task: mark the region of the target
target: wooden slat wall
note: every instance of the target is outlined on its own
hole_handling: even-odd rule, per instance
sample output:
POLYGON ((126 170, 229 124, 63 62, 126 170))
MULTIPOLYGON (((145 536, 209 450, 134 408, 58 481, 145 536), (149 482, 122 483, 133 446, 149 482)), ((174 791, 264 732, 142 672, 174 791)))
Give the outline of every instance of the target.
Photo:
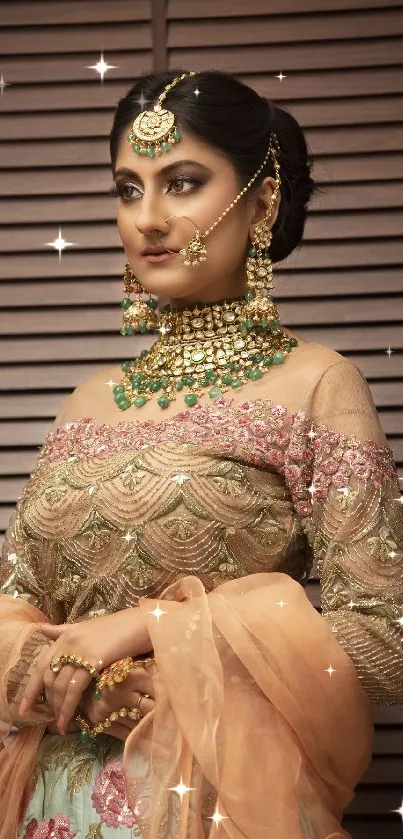
MULTIPOLYGON (((9 84, 0 98, 0 221, 0 359, 0 532, 4 530, 50 424, 67 394, 87 375, 126 356, 127 345, 119 334, 123 259, 115 221, 115 203, 106 195, 110 180, 107 140, 115 104, 140 72, 167 67, 227 70, 291 111, 303 125, 311 152, 316 156, 314 176, 326 190, 312 205, 303 246, 275 269, 276 297, 282 322, 309 340, 324 342, 355 362, 368 379, 381 420, 403 480, 403 330, 402 235, 403 125, 402 100, 403 10, 400 0, 251 0, 205 0, 197 3, 181 0, 91 0, 87 2, 20 2, 1 3, 0 73, 9 84), (57 238, 59 223, 65 239, 76 244, 61 256, 43 244, 57 238), (103 48, 105 61, 115 66, 102 81, 88 66, 97 62, 103 48), (286 77, 282 82, 275 76, 281 71, 286 77)), ((342 823, 355 839, 397 839, 403 836, 402 818, 394 812, 401 805, 403 782, 403 708, 377 708, 374 758, 342 823)), ((308 588, 308 596, 319 610, 319 582, 314 576, 308 588)))

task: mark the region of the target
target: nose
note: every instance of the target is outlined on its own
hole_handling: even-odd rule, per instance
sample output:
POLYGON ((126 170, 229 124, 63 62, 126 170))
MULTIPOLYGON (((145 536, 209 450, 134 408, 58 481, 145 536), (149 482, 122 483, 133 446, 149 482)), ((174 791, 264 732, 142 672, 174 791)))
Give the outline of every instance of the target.
POLYGON ((139 203, 139 207, 135 221, 135 225, 140 234, 145 237, 152 235, 158 235, 168 232, 169 228, 164 219, 164 214, 161 201, 157 196, 147 195, 143 194, 139 203))

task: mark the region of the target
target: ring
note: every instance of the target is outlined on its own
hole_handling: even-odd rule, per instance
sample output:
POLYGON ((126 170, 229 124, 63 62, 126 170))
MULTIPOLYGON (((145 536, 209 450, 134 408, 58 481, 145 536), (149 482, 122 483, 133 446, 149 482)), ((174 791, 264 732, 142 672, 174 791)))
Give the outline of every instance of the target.
POLYGON ((143 698, 151 698, 150 695, 146 694, 140 694, 139 698, 136 704, 136 708, 140 711, 141 714, 140 703, 143 698))

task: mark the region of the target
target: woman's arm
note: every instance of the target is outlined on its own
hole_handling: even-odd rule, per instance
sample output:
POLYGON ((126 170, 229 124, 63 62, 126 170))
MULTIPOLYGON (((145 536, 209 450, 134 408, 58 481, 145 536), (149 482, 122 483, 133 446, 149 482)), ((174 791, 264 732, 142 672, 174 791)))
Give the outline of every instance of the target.
POLYGON ((354 663, 361 683, 373 704, 395 704, 403 702, 403 509, 398 477, 392 454, 380 424, 368 384, 356 366, 346 360, 337 363, 324 374, 315 392, 311 412, 312 422, 310 438, 311 461, 306 473, 306 494, 309 499, 310 513, 302 519, 320 576, 323 618, 329 623, 335 636, 354 663))

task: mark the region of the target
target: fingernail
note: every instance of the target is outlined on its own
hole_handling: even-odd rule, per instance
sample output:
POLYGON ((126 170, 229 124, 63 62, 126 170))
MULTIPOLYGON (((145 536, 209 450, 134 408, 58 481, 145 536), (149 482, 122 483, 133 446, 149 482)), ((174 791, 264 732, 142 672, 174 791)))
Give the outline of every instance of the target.
POLYGON ((20 716, 23 716, 25 713, 27 709, 28 704, 28 700, 25 698, 23 698, 20 704, 19 711, 20 716))

